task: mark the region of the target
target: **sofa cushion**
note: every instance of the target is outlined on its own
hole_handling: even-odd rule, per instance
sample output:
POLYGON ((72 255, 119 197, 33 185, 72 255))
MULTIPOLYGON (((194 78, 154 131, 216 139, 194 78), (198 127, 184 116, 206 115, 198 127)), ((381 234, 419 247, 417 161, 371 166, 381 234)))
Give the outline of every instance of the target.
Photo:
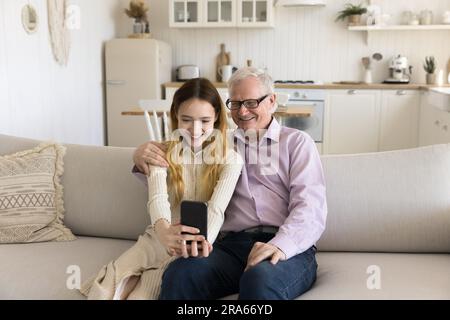
POLYGON ((133 165, 132 157, 134 149, 130 148, 97 147, 89 146, 67 145, 66 164, 66 169, 63 179, 63 183, 65 190, 66 222, 76 235, 116 238, 135 240, 145 232, 146 228, 150 223, 150 217, 147 211, 148 194, 146 186, 131 173, 133 165))
POLYGON ((450 252, 450 144, 430 146, 407 150, 353 155, 329 155, 322 158, 327 187, 328 214, 326 230, 318 244, 319 251, 407 252, 450 252))
POLYGON ((316 282, 310 290, 299 298, 302 299, 425 299, 450 299, 450 279, 449 275, 450 265, 450 254, 374 253, 355 253, 321 252, 317 254, 318 269, 316 282), (379 268, 380 289, 374 286, 377 275, 377 268, 379 268), (372 269, 367 269, 371 266, 376 266, 372 269), (367 283, 368 279, 370 284, 368 289, 367 283))
POLYGON ((0 243, 23 243, 53 241, 66 241, 75 239, 70 230, 63 225, 64 210, 63 195, 63 190, 60 180, 63 173, 63 157, 66 150, 63 146, 53 143, 39 145, 33 148, 9 155, 0 156, 0 243))
MULTIPOLYGON (((450 268, 450 254, 442 254, 359 253, 333 252, 318 252, 316 258, 318 263, 317 278, 311 289, 296 299, 299 300, 377 300, 442 299, 446 300, 450 299, 450 279, 448 275, 450 268), (378 278, 380 286, 376 286, 378 278), (367 285, 369 279, 370 290, 367 285)), ((234 300, 239 295, 235 294, 222 298, 226 300, 234 300)))
MULTIPOLYGON (((450 299, 450 280, 447 273, 450 268, 450 254, 403 254, 319 252, 317 256, 319 267, 316 281, 311 290, 300 297, 300 299, 450 299), (367 273, 367 268, 374 265, 379 267, 381 289, 367 289, 367 280, 371 275, 367 273)), ((69 266, 80 266, 82 282, 96 274, 103 265, 116 258, 133 245, 135 241, 80 237, 76 241, 64 243, 7 244, 0 245, 0 256, 5 258, 0 265, 0 299, 85 299, 77 290, 67 290, 66 283, 71 275, 66 273, 69 266)), ((238 295, 232 295, 225 299, 235 299, 238 295)))
POLYGON ((79 266, 81 273, 81 283, 97 274, 103 265, 118 257, 136 242, 133 241, 99 238, 80 237, 76 240, 71 242, 55 242, 24 244, 0 244, 0 300, 5 299, 55 299, 59 300, 74 299, 85 299, 77 290, 69 290, 66 285, 67 279, 75 274, 73 269, 68 269, 69 266, 79 266))
MULTIPOLYGON (((68 145, 64 161, 65 171, 62 180, 64 191, 64 203, 66 211, 64 220, 65 224, 77 235, 136 240, 145 230, 150 223, 150 218, 147 212, 147 203, 148 199, 147 188, 131 172, 133 164, 132 157, 134 149, 97 146, 68 145)), ((11 153, 36 145, 38 141, 22 138, 0 135, 0 155, 11 153)))

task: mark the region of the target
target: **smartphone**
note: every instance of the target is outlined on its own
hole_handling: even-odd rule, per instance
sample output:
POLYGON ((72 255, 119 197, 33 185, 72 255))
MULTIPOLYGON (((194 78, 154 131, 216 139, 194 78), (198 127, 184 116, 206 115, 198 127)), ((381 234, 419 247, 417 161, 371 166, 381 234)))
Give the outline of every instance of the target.
MULTIPOLYGON (((182 201, 181 206, 181 223, 182 225, 194 227, 200 230, 200 233, 196 235, 203 235, 207 240, 207 204, 203 202, 189 201, 182 201)), ((188 245, 191 241, 187 241, 188 245)))

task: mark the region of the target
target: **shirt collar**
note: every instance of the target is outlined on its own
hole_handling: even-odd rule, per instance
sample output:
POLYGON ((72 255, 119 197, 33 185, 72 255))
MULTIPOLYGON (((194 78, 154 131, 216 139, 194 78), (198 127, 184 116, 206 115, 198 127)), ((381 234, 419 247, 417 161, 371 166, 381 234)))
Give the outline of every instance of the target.
MULTIPOLYGON (((279 142, 281 127, 278 121, 273 117, 272 116, 272 120, 264 135, 260 141, 267 140, 272 140, 275 142, 279 142)), ((235 130, 234 136, 242 142, 245 142, 245 131, 239 128, 235 130)))

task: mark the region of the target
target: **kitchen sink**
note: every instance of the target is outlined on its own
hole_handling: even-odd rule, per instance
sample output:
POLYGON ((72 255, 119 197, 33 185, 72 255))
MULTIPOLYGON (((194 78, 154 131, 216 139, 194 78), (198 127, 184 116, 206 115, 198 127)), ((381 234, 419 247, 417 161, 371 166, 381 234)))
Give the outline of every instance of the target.
POLYGON ((450 112, 450 87, 445 87, 447 88, 432 88, 429 90, 428 101, 429 104, 447 112, 450 112))

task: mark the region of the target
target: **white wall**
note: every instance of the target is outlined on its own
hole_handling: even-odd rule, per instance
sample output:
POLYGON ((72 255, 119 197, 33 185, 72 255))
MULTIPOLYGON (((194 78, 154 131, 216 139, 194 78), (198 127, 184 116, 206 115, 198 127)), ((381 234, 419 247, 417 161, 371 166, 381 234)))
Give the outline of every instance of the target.
MULTIPOLYGON (((131 20, 122 12, 130 0, 69 0, 81 7, 82 23, 80 30, 72 31, 72 48, 68 67, 60 67, 53 59, 49 41, 46 0, 29 0, 37 8, 40 18, 39 31, 33 35, 26 35, 21 24, 21 8, 28 0, 0 0, 0 133, 43 139, 51 139, 69 143, 104 144, 104 106, 102 50, 104 41, 119 36, 126 37, 131 31, 131 20)), ((242 67, 247 59, 252 59, 257 67, 267 67, 275 79, 310 79, 328 82, 344 80, 361 80, 361 57, 380 51, 386 58, 398 53, 406 55, 415 67, 413 81, 422 83, 425 75, 421 65, 425 55, 435 55, 442 69, 450 57, 450 31, 390 32, 375 33, 369 46, 365 45, 363 33, 347 31, 343 23, 334 23, 336 14, 348 0, 329 0, 326 8, 276 8, 276 27, 272 29, 172 29, 168 27, 168 0, 149 0, 151 30, 155 37, 166 41, 173 46, 173 65, 199 64, 203 76, 214 79, 215 58, 219 51, 219 43, 225 43, 235 65, 242 67)), ((408 9, 418 11, 428 7, 437 14, 450 9, 450 0, 373 0, 381 5, 385 11, 399 17, 401 11, 408 9)), ((374 81, 380 81, 387 76, 387 58, 374 69, 374 81)))
MULTIPOLYGON (((388 76, 388 58, 400 53, 407 56, 413 66, 413 82, 424 82, 425 76, 422 66, 422 61, 426 55, 435 55, 440 67, 444 69, 450 56, 450 30, 428 31, 385 31, 373 34, 369 47, 365 44, 364 33, 347 31, 343 22, 335 23, 336 14, 348 2, 358 3, 364 1, 336 0, 327 0, 327 7, 299 8, 275 8, 275 29, 227 29, 223 28, 191 29, 173 29, 168 27, 168 0, 150 0, 150 24, 154 37, 169 42, 173 48, 173 65, 196 64, 200 66, 202 75, 214 79, 215 58, 220 50, 220 43, 226 43, 227 51, 231 51, 232 63, 238 66, 243 66, 247 59, 252 59, 255 66, 268 68, 275 79, 312 80, 328 82, 347 80, 362 81, 362 70, 361 57, 380 52, 386 57, 374 68, 374 81, 381 81, 388 76)), ((399 19, 403 10, 419 11, 425 9, 433 9, 435 16, 441 15, 444 10, 450 10, 450 0, 373 0, 372 3, 381 5, 384 12, 392 14, 394 20, 399 19)), ((127 26, 120 31, 122 36, 127 35, 131 27, 127 26)))
POLYGON ((47 18, 47 0, 0 0, 0 133, 46 140, 50 139, 62 142, 100 145, 104 144, 104 123, 103 64, 103 42, 115 37, 117 33, 115 21, 119 20, 123 10, 119 0, 72 0, 68 3, 79 5, 81 9, 81 29, 71 31, 72 45, 68 67, 61 67, 54 61, 50 45, 47 18), (32 35, 26 34, 21 25, 21 8, 29 2, 36 7, 40 20, 38 32, 32 35))

